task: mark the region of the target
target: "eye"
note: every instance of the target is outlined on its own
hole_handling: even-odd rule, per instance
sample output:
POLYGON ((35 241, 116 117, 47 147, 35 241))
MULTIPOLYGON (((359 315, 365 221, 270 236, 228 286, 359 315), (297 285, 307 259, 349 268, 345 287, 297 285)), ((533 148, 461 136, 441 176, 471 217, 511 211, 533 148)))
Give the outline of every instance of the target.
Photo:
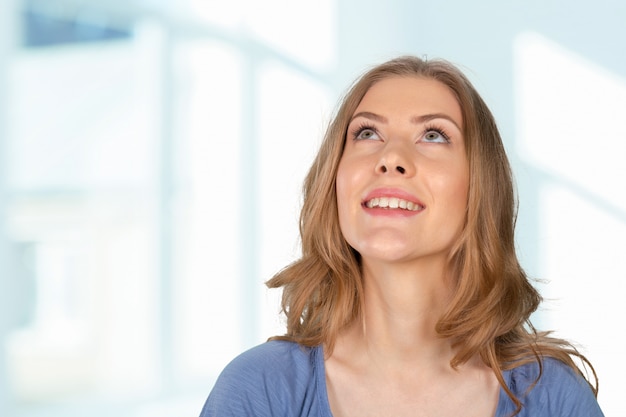
POLYGON ((423 141, 427 143, 448 143, 449 139, 447 135, 442 131, 438 129, 431 128, 426 130, 425 134, 423 136, 423 141))
POLYGON ((359 139, 378 139, 378 135, 377 134, 374 130, 366 128, 366 129, 361 130, 358 134, 356 138, 359 139))
POLYGON ((379 140, 380 138, 375 128, 368 126, 361 126, 354 130, 353 137, 356 140, 379 140))

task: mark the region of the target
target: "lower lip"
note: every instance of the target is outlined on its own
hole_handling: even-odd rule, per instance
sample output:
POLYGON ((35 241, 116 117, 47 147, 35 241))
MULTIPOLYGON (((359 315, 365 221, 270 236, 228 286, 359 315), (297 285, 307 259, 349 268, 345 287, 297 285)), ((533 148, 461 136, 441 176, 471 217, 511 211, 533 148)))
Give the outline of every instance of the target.
POLYGON ((366 213, 373 216, 396 217, 411 217, 420 214, 424 209, 414 211, 399 209, 380 208, 378 207, 369 208, 363 205, 362 206, 366 213))

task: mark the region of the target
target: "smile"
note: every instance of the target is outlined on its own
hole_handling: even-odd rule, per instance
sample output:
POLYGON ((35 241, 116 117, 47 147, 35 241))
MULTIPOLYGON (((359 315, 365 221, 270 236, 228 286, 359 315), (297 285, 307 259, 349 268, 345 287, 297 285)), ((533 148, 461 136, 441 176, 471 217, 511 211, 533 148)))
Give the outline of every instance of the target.
POLYGON ((424 207, 418 204, 402 199, 394 197, 380 197, 374 198, 365 202, 365 206, 368 208, 400 209, 404 210, 413 211, 418 211, 423 209, 424 207))

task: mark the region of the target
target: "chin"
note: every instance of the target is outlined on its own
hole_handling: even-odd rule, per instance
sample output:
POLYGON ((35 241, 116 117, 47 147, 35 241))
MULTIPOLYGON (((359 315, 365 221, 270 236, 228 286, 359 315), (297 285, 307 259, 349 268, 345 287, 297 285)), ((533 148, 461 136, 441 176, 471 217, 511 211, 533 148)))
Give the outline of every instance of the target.
POLYGON ((416 257, 414 253, 404 247, 396 245, 388 245, 384 247, 373 247, 363 248, 363 250, 357 250, 361 256, 362 259, 368 259, 382 262, 386 261, 391 263, 404 261, 408 261, 416 257))

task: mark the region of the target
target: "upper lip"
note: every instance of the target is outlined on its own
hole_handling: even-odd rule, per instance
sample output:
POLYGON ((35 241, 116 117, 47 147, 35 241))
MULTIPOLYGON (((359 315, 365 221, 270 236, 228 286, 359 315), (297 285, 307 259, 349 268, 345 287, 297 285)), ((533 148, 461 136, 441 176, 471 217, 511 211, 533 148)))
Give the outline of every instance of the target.
POLYGON ((408 192, 401 189, 395 188, 377 188, 367 193, 366 197, 362 200, 362 204, 365 204, 369 201, 375 198, 387 197, 388 198, 396 198, 408 201, 418 205, 424 208, 425 204, 421 201, 414 195, 408 192))

